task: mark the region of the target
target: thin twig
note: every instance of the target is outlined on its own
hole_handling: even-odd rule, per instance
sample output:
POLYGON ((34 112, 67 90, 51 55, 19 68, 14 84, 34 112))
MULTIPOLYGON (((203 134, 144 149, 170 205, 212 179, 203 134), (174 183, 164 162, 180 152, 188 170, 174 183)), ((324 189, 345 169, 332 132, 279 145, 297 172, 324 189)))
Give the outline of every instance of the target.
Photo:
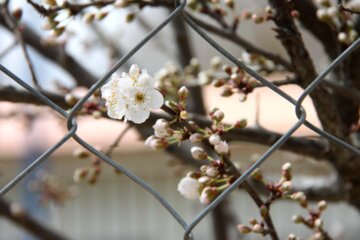
POLYGON ((17 41, 13 41, 10 45, 5 48, 0 54, 0 59, 7 55, 8 53, 16 47, 18 43, 17 41))
POLYGON ((114 151, 116 147, 118 147, 119 144, 123 138, 126 134, 132 127, 133 126, 129 125, 123 130, 122 130, 118 137, 116 138, 114 142, 110 145, 108 149, 105 153, 105 155, 109 156, 110 157, 113 152, 114 151))
POLYGON ((10 27, 15 33, 15 35, 17 39, 20 44, 26 63, 30 71, 30 72, 32 79, 33 84, 37 89, 41 90, 41 88, 38 82, 35 72, 34 66, 30 58, 28 50, 25 43, 21 29, 21 26, 11 15, 8 8, 8 4, 6 4, 1 6, 1 11, 5 18, 5 19, 10 27))
POLYGON ((293 68, 291 64, 280 56, 269 52, 255 46, 253 44, 242 38, 231 30, 224 29, 218 28, 193 16, 189 14, 188 15, 197 25, 206 30, 221 37, 230 41, 240 46, 250 53, 255 53, 264 57, 272 61, 276 64, 278 64, 282 66, 286 69, 291 71, 293 68))

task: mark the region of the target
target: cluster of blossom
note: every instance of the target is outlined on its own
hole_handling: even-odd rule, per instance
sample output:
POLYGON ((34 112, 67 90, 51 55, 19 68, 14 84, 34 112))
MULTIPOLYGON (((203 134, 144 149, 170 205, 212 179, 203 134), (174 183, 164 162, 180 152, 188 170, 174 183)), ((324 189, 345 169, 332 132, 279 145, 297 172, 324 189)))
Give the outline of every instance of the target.
POLYGON ((39 175, 37 180, 33 180, 29 185, 30 190, 39 194, 40 196, 39 200, 42 204, 46 204, 52 202, 58 205, 63 205, 67 200, 75 196, 74 190, 68 187, 61 182, 53 175, 47 172, 41 172, 39 175))
POLYGON ((74 182, 78 183, 82 180, 86 180, 88 183, 92 185, 96 183, 101 173, 102 169, 101 165, 101 161, 98 157, 94 156, 91 156, 91 154, 83 149, 79 148, 74 150, 73 154, 76 158, 81 159, 86 159, 91 158, 91 163, 89 166, 85 167, 78 168, 74 171, 73 178, 74 182))
MULTIPOLYGON (((292 218, 293 222, 297 224, 301 224, 313 231, 313 235, 309 238, 311 239, 320 240, 325 239, 329 239, 328 233, 324 230, 323 225, 323 221, 321 218, 321 216, 324 211, 327 207, 327 203, 323 200, 318 202, 317 207, 316 209, 312 209, 308 207, 307 203, 305 207, 306 197, 301 191, 290 196, 295 200, 301 199, 300 204, 302 207, 306 208, 309 214, 309 216, 308 217, 304 217, 300 215, 294 215, 292 218)), ((289 239, 299 239, 301 238, 296 238, 295 235, 293 237, 289 237, 289 239)))
POLYGON ((150 109, 159 109, 163 104, 164 100, 162 95, 155 87, 155 80, 148 74, 146 70, 141 70, 137 65, 133 64, 130 68, 129 73, 124 73, 120 76, 114 72, 110 81, 104 85, 101 89, 102 98, 106 101, 105 105, 108 111, 107 113, 110 118, 116 119, 120 119, 124 118, 124 121, 131 121, 138 124, 143 122, 149 118, 150 114, 150 109))
MULTIPOLYGON (((228 15, 228 10, 223 7, 226 7, 231 10, 234 10, 235 6, 235 1, 233 0, 207 0, 213 11, 222 16, 224 16, 228 15)), ((195 11, 202 12, 204 12, 206 9, 201 1, 197 0, 189 0, 188 3, 189 8, 190 8, 195 11)))
POLYGON ((186 175, 179 183, 178 190, 186 199, 199 199, 201 203, 208 204, 217 196, 231 184, 234 178, 225 161, 223 160, 229 156, 229 145, 220 137, 226 132, 234 128, 242 128, 246 126, 246 120, 239 121, 232 125, 223 123, 224 113, 216 108, 212 109, 209 114, 212 121, 212 127, 201 128, 192 121, 188 120, 187 113, 185 109, 186 103, 186 99, 189 93, 186 87, 181 87, 178 91, 178 102, 170 101, 165 104, 173 114, 174 119, 170 122, 164 119, 158 119, 153 126, 154 134, 147 138, 144 144, 155 150, 163 149, 171 144, 180 143, 188 140, 198 146, 193 146, 190 151, 193 159, 204 162, 199 171, 191 172, 186 175))
POLYGON ((223 161, 219 160, 211 161, 209 165, 202 165, 199 171, 194 172, 190 172, 183 178, 180 181, 177 188, 181 195, 182 195, 187 199, 199 199, 200 203, 204 204, 208 204, 214 200, 220 193, 230 186, 233 181, 235 180, 233 176, 227 172, 226 168, 223 161))
MULTIPOLYGON (((252 174, 253 179, 263 184, 269 192, 269 195, 263 206, 260 207, 260 214, 262 218, 260 221, 253 218, 249 221, 251 225, 239 224, 237 227, 240 233, 244 234, 253 233, 259 234, 263 236, 268 235, 270 230, 265 228, 265 218, 268 214, 271 206, 276 200, 287 199, 295 201, 303 208, 307 209, 310 216, 306 219, 300 215, 294 215, 292 219, 295 223, 303 224, 314 232, 310 239, 315 239, 319 240, 324 238, 327 234, 323 227, 323 222, 320 217, 322 212, 326 209, 327 205, 326 201, 319 201, 317 210, 310 209, 306 195, 302 192, 291 192, 292 178, 292 167, 290 163, 286 163, 282 166, 281 177, 278 181, 272 182, 267 181, 263 176, 260 170, 256 169, 252 174)), ((289 240, 294 240, 299 239, 292 232, 288 237, 289 240)))
POLYGON ((358 35, 357 31, 354 28, 354 23, 351 17, 348 13, 341 11, 339 9, 332 1, 328 0, 317 0, 319 7, 317 11, 317 17, 320 21, 324 22, 330 26, 337 35, 338 41, 342 44, 349 45, 357 39, 358 35))

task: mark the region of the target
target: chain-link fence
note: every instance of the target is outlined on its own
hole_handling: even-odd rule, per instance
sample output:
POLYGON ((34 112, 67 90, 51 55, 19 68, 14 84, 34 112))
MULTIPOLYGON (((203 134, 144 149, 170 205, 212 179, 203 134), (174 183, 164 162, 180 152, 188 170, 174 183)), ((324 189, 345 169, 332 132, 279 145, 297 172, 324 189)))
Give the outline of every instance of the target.
POLYGON ((306 120, 306 111, 302 106, 303 101, 321 82, 327 75, 356 49, 360 43, 360 38, 358 39, 333 61, 330 65, 326 67, 310 85, 306 88, 298 99, 294 99, 271 82, 267 80, 247 66, 226 50, 210 37, 194 23, 184 10, 186 4, 186 0, 180 2, 175 1, 176 7, 172 13, 158 26, 154 29, 128 53, 123 57, 100 79, 90 88, 86 95, 81 98, 73 108, 67 111, 57 105, 39 91, 35 89, 22 80, 4 66, 0 64, 0 70, 62 116, 67 122, 68 132, 61 140, 45 152, 31 164, 18 174, 5 186, 0 191, 0 196, 3 196, 49 157, 53 153, 67 141, 72 138, 85 148, 110 165, 125 175, 144 189, 161 203, 184 230, 184 239, 193 239, 192 230, 219 204, 233 191, 247 179, 251 173, 269 158, 281 145, 285 143, 300 126, 304 125, 325 138, 360 156, 360 150, 353 146, 318 128, 306 120), (112 159, 92 146, 77 135, 77 124, 76 113, 81 109, 83 105, 107 80, 112 74, 120 68, 123 64, 166 26, 176 17, 180 17, 209 44, 233 63, 276 93, 294 105, 294 109, 298 120, 285 134, 272 145, 269 149, 228 188, 223 192, 213 201, 188 224, 182 217, 159 193, 140 178, 129 171, 117 163, 112 159))

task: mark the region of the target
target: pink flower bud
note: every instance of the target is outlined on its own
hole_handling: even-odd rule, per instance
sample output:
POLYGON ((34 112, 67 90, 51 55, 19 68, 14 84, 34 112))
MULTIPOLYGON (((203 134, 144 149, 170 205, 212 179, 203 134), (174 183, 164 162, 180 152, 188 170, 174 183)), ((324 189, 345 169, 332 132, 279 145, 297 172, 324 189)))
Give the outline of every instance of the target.
POLYGON ((224 118, 224 113, 222 111, 218 110, 214 112, 213 115, 213 119, 217 121, 217 122, 221 122, 224 118))

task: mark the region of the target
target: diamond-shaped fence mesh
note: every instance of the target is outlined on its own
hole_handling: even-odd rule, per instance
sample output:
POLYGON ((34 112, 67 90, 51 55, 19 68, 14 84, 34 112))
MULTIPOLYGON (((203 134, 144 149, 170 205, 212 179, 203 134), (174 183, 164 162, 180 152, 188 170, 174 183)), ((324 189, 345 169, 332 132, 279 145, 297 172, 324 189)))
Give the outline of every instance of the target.
POLYGON ((60 114, 67 121, 68 133, 58 142, 50 148, 17 175, 0 190, 0 197, 4 196, 7 192, 17 185, 21 180, 32 172, 35 168, 43 163, 46 159, 66 142, 72 138, 85 148, 111 166, 121 172, 144 189, 162 204, 184 230, 183 239, 193 239, 192 230, 219 204, 233 191, 247 179, 252 172, 262 164, 283 144, 287 141, 298 128, 304 125, 325 138, 354 153, 360 155, 359 149, 316 127, 306 120, 306 111, 302 106, 303 101, 321 82, 331 71, 354 51, 360 44, 360 38, 353 43, 319 74, 317 78, 306 88, 298 99, 294 99, 271 82, 267 80, 255 71, 248 67, 225 49, 209 36, 195 23, 191 19, 184 10, 186 4, 186 0, 179 2, 175 1, 176 8, 173 11, 163 22, 154 29, 130 51, 123 57, 100 79, 95 83, 70 111, 66 111, 57 105, 39 91, 29 85, 14 74, 5 67, 0 64, 0 70, 40 100, 60 114), (211 46, 233 63, 289 102, 294 105, 294 112, 299 120, 279 139, 249 168, 235 181, 190 222, 186 222, 178 212, 154 189, 143 180, 120 165, 112 159, 100 151, 96 149, 77 135, 77 121, 75 115, 82 107, 87 100, 106 82, 108 78, 124 64, 132 56, 176 17, 181 18, 207 42, 211 46))

